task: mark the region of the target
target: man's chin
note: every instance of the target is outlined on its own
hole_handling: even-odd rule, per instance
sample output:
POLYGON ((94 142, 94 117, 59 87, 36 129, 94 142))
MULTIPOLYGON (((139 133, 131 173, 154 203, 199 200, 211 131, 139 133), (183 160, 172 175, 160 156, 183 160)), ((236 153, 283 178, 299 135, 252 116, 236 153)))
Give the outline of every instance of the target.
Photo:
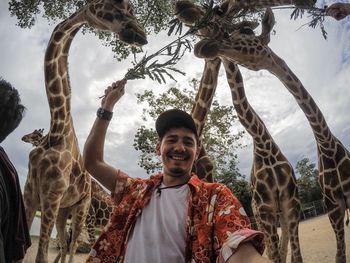
POLYGON ((173 168, 168 171, 170 172, 169 175, 172 176, 177 177, 182 176, 186 174, 186 171, 184 169, 177 167, 175 168, 173 168))

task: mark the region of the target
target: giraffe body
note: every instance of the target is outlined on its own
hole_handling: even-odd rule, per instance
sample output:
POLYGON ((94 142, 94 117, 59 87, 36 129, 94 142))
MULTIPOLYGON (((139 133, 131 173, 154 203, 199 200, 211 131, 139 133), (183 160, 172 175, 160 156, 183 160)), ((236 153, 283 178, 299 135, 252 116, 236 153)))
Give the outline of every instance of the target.
POLYGON ((295 98, 310 124, 316 141, 318 157, 319 182, 322 190, 330 221, 336 236, 337 248, 336 259, 336 263, 342 263, 346 262, 344 223, 345 214, 346 210, 350 208, 350 156, 349 152, 335 136, 331 132, 322 113, 311 96, 304 87, 297 77, 283 60, 279 57, 265 44, 261 42, 259 38, 254 35, 245 35, 238 33, 235 35, 231 35, 229 39, 219 41, 212 39, 204 39, 197 43, 194 51, 196 56, 207 59, 212 59, 219 57, 227 59, 232 62, 237 63, 252 70, 260 70, 264 69, 275 75, 295 98))
MULTIPOLYGON (((111 196, 93 179, 91 181, 91 200, 88 212, 86 218, 85 222, 89 237, 89 243, 91 247, 95 241, 95 227, 102 227, 106 225, 112 213, 114 206, 111 196)), ((29 143, 36 147, 40 144, 44 137, 43 132, 44 129, 38 129, 40 130, 35 130, 31 133, 27 134, 22 137, 22 141, 29 143)))
POLYGON ((50 108, 51 120, 49 134, 45 136, 40 145, 31 151, 29 158, 29 170, 24 192, 24 199, 28 224, 30 226, 40 205, 41 215, 41 226, 38 250, 35 262, 48 262, 48 243, 55 221, 61 246, 60 253, 55 261, 56 263, 61 255, 61 262, 65 262, 66 255, 68 250, 67 243, 66 222, 68 217, 72 214, 72 241, 69 248, 70 255, 68 259, 70 263, 74 261, 73 257, 77 247, 77 240, 84 222, 90 202, 91 183, 90 176, 84 167, 73 125, 70 107, 70 89, 68 69, 68 54, 71 42, 82 25, 87 23, 95 29, 112 31, 123 41, 130 44, 142 45, 147 43, 145 33, 132 14, 132 8, 127 0, 95 0, 83 7, 67 19, 57 25, 52 34, 45 55, 45 79, 47 96, 50 108))
MULTIPOLYGON (((298 233, 298 227, 301 208, 293 169, 271 136, 263 122, 250 105, 245 95, 241 74, 235 62, 229 60, 223 56, 219 58, 216 54, 212 56, 207 56, 201 84, 194 107, 202 114, 195 114, 199 123, 197 126, 202 130, 205 121, 204 117, 211 105, 212 97, 216 87, 218 72, 220 65, 220 59, 223 61, 235 108, 240 121, 253 138, 254 148, 253 166, 251 176, 253 194, 252 207, 257 220, 258 227, 265 234, 267 241, 267 251, 269 258, 276 262, 286 262, 288 244, 290 240, 292 251, 291 262, 302 262, 298 233), (281 240, 276 229, 279 222, 282 230, 281 240), (207 98, 203 103, 202 98, 207 98), (206 95, 200 95, 201 91, 206 95)), ((200 30, 199 34, 203 39, 215 39, 219 47, 223 41, 229 42, 234 40, 236 36, 242 37, 236 42, 240 43, 241 38, 251 38, 252 33, 237 27, 232 32, 230 27, 221 24, 222 19, 214 17, 211 22, 211 26, 200 30)), ((182 4, 177 11, 179 19, 185 23, 189 21, 196 22, 204 12, 193 4, 182 4), (195 17, 191 17, 191 10, 195 17)), ((266 45, 270 39, 270 33, 275 22, 271 9, 267 9, 263 21, 262 33, 256 40, 266 45)), ((212 48, 207 48, 206 52, 212 52, 212 48)))
POLYGON ((111 197, 98 183, 91 179, 92 196, 91 194, 91 205, 90 205, 86 220, 86 226, 88 231, 90 247, 94 244, 96 239, 95 236, 96 236, 95 231, 96 227, 102 227, 106 226, 113 211, 115 205, 111 197))

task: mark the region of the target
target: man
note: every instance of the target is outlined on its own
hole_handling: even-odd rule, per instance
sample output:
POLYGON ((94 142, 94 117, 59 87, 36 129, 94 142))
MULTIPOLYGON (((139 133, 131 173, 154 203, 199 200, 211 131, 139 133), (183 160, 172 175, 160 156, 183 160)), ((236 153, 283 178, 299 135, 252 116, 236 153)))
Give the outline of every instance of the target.
POLYGON ((134 263, 138 262, 161 263, 168 262, 173 263, 196 262, 271 262, 258 254, 263 252, 262 233, 252 230, 243 208, 238 201, 224 185, 216 183, 206 183, 198 179, 196 175, 191 173, 192 166, 199 154, 200 147, 194 122, 190 115, 180 110, 170 110, 161 114, 156 121, 156 130, 159 136, 159 141, 156 147, 157 155, 161 158, 163 165, 163 172, 146 179, 131 178, 125 173, 106 164, 103 159, 104 142, 107 128, 112 116, 113 107, 123 94, 126 81, 122 80, 115 83, 105 90, 105 96, 93 127, 85 144, 84 151, 85 166, 90 173, 107 188, 111 190, 113 198, 118 204, 109 222, 91 251, 87 262, 119 262, 134 263))
POLYGON ((326 9, 326 15, 331 16, 337 20, 340 20, 344 18, 349 15, 350 15, 350 3, 334 3, 326 9))
MULTIPOLYGON (((0 146, 0 263, 12 263, 23 259, 27 249, 31 244, 27 223, 25 217, 24 205, 17 172, 13 165, 10 161, 3 148, 0 146)), ((10 133, 17 128, 22 119, 24 110, 24 106, 20 104, 20 98, 16 89, 11 86, 11 84, 0 78, 0 143, 5 140, 10 133)))

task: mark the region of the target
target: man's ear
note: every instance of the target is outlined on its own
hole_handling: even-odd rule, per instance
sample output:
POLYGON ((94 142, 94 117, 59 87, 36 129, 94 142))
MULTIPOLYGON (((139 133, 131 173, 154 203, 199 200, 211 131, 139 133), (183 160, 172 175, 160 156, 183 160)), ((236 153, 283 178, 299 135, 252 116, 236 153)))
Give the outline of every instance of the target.
POLYGON ((197 160, 198 156, 200 155, 202 144, 201 140, 198 140, 197 149, 195 160, 197 160))
POLYGON ((159 141, 156 145, 156 153, 159 157, 161 155, 160 148, 161 144, 159 141))

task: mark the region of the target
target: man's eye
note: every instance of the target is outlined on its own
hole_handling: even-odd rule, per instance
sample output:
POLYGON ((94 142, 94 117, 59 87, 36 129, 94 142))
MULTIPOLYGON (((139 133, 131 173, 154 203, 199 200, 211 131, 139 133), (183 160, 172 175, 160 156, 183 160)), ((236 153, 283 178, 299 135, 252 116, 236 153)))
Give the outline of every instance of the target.
POLYGON ((194 144, 194 142, 190 141, 185 141, 184 144, 188 146, 193 146, 194 144))

